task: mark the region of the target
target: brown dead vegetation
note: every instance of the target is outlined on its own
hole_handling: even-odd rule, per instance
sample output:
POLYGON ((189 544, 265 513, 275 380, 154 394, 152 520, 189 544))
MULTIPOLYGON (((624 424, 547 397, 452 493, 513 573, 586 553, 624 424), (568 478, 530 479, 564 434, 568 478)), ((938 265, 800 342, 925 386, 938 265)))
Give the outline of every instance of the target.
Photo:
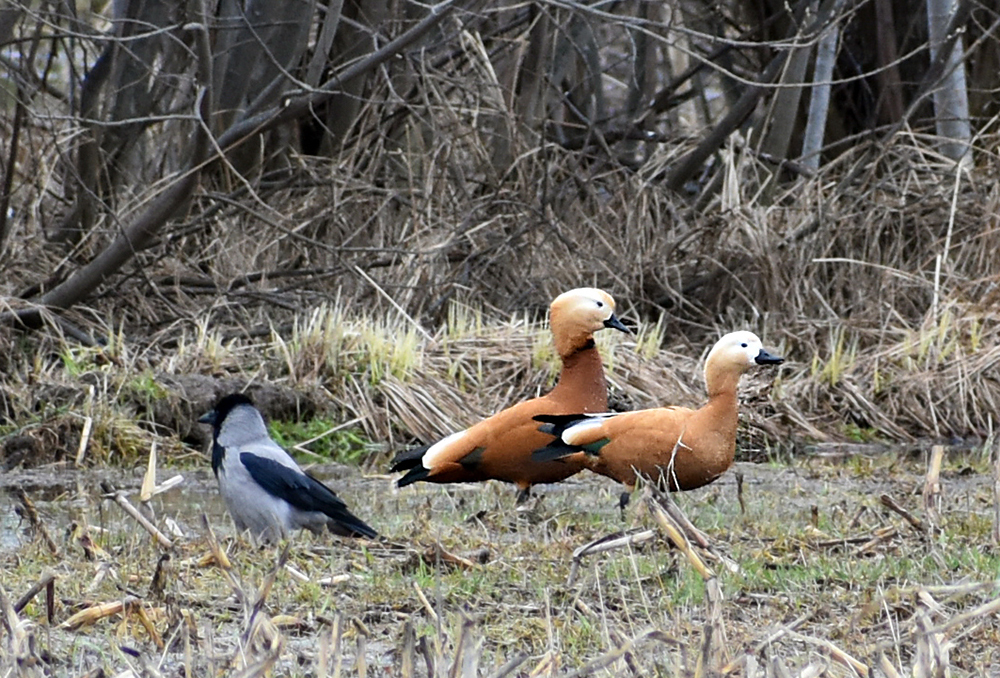
MULTIPOLYGON (((351 106, 350 133, 321 157, 262 142, 270 154, 248 170, 235 157, 200 170, 198 187, 184 192, 177 213, 136 245, 125 266, 97 285, 83 304, 51 316, 35 306, 46 294, 94 262, 122 234, 160 208, 152 206, 188 179, 169 178, 184 165, 175 155, 159 153, 153 139, 133 138, 126 154, 137 171, 114 164, 113 186, 79 240, 61 241, 54 234, 87 202, 86 190, 74 184, 74 157, 57 141, 77 136, 76 122, 44 88, 19 115, 0 312, 42 312, 50 335, 23 349, 49 358, 60 353, 63 340, 93 344, 96 361, 112 359, 126 343, 140 368, 157 374, 213 374, 211 361, 184 366, 175 358, 183 342, 211 332, 222 343, 235 340, 249 363, 236 367, 245 384, 258 367, 251 356, 263 339, 288 338, 326 301, 348 310, 345 317, 412 319, 421 349, 432 356, 453 302, 484 308, 487 319, 506 319, 513 312, 541 317, 551 297, 574 286, 601 285, 618 299, 623 312, 642 326, 661 322, 665 348, 692 360, 721 333, 735 328, 752 328, 790 359, 772 399, 782 434, 823 440, 869 435, 898 440, 992 435, 999 349, 995 252, 999 249, 996 139, 988 126, 976 139, 974 164, 957 170, 920 126, 851 139, 828 151, 817 173, 780 170, 738 129, 704 167, 704 179, 692 180, 696 195, 668 187, 682 159, 705 144, 675 119, 683 110, 657 109, 662 130, 642 140, 615 138, 612 130, 567 115, 574 99, 546 105, 549 90, 536 103, 554 118, 539 122, 518 107, 529 103, 524 92, 507 89, 532 66, 509 50, 514 36, 532 39, 553 25, 583 29, 593 21, 602 39, 594 43, 624 82, 631 18, 584 11, 571 3, 528 25, 516 6, 455 16, 418 70, 395 79, 367 74, 364 95, 351 106), (554 138, 534 124, 560 117, 554 138), (579 145, 566 136, 578 125, 579 145), (470 32, 452 35, 466 21, 470 32)), ((0 332, 0 365, 5 373, 0 415, 38 409, 25 405, 15 377, 23 339, 6 329, 0 332)), ((608 91, 582 87, 592 101, 622 116, 627 90, 607 85, 608 91)), ((448 409, 457 396, 416 392, 409 404, 403 388, 391 396, 404 408, 420 399, 448 409)), ((447 427, 443 417, 406 421, 403 435, 426 435, 447 427)), ((191 120, 166 120, 159 127, 164 140, 190 137, 191 120)), ((664 355, 670 373, 691 384, 692 365, 664 355)), ((517 350, 486 349, 501 358, 489 368, 506 375, 517 350)), ((516 394, 506 388, 479 409, 490 412, 516 394)), ((359 402, 381 400, 360 384, 346 386, 359 402)), ((296 389, 310 383, 310 368, 286 375, 296 389)), ((21 12, 22 31, 45 18, 21 12)), ((197 59, 177 65, 194 82, 197 59)), ((630 399, 660 402, 660 393, 629 394, 630 399)), ((183 87, 172 95, 187 107, 192 91, 183 87)), ((763 67, 767 50, 750 51, 763 67)), ((368 431, 386 436, 389 421, 368 431)), ((321 381, 338 382, 345 374, 328 374, 321 381)))
MULTIPOLYGON (((846 159, 813 180, 798 180, 771 204, 761 204, 751 192, 758 164, 743 154, 732 157, 731 185, 712 208, 696 212, 670 195, 650 176, 588 164, 583 158, 553 149, 527 156, 498 189, 487 192, 453 184, 459 158, 475 157, 451 147, 484 143, 473 128, 454 122, 435 136, 446 140, 425 174, 442 178, 439 184, 417 186, 384 171, 361 178, 301 157, 294 188, 275 189, 259 197, 256 207, 235 204, 226 212, 197 213, 165 234, 171 253, 141 253, 132 271, 70 317, 72 322, 105 341, 129 343, 147 366, 169 359, 181 342, 207 332, 252 348, 274 335, 290 338, 317 306, 334 300, 347 317, 389 317, 405 326, 412 318, 428 375, 414 374, 410 388, 443 371, 434 358, 452 301, 484 306, 487 320, 526 310, 541 319, 549 298, 571 286, 598 285, 614 293, 624 314, 642 325, 661 322, 665 347, 687 359, 661 356, 668 379, 696 380, 693 360, 720 332, 751 327, 790 359, 771 401, 781 413, 782 432, 817 439, 840 439, 857 429, 891 440, 990 435, 997 409, 996 364, 1000 349, 994 252, 1000 249, 997 196, 987 169, 957 176, 929 162, 923 149, 900 142, 859 170, 846 159)), ((9 260, 5 290, 14 292, 54 259, 39 239, 21 239, 9 260)), ((462 347, 460 357, 485 348, 500 382, 526 353, 510 335, 462 347)), ((409 433, 423 436, 446 425, 407 422, 409 433)), ((480 409, 492 411, 516 394, 504 389, 480 409)), ((446 392, 414 394, 412 401, 450 402, 446 392)), ((658 401, 654 388, 638 400, 658 401)))

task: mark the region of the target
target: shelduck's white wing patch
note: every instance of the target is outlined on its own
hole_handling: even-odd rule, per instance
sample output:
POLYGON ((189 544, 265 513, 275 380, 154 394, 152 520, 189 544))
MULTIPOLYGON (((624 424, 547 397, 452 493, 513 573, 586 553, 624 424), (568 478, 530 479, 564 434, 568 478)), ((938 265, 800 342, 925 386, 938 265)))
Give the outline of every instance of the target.
POLYGON ((428 448, 421 460, 421 464, 425 469, 432 470, 441 458, 446 455, 449 448, 457 441, 467 433, 466 429, 447 436, 428 448))
POLYGON ((582 419, 568 427, 563 432, 561 438, 563 442, 569 445, 584 445, 590 442, 592 437, 591 431, 603 425, 603 423, 615 415, 615 413, 608 413, 597 415, 582 419))

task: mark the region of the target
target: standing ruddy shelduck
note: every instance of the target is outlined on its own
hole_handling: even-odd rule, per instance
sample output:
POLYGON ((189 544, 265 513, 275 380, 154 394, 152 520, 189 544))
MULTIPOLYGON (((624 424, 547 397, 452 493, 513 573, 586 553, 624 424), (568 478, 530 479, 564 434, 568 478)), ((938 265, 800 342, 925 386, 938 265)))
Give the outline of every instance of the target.
POLYGON ((550 324, 555 345, 562 362, 562 368, 557 385, 548 394, 514 405, 462 431, 454 433, 431 445, 407 450, 396 456, 390 471, 408 471, 397 483, 401 487, 420 481, 439 483, 475 482, 495 479, 515 484, 519 487, 518 504, 530 496, 530 487, 536 484, 558 482, 582 470, 582 462, 573 460, 533 461, 532 452, 552 443, 553 437, 540 432, 533 418, 538 415, 554 415, 578 412, 601 412, 607 409, 607 391, 601 359, 592 334, 605 327, 631 333, 615 316, 615 301, 606 291, 590 288, 580 288, 563 293, 552 302, 550 309, 550 324))
POLYGON ((734 459, 738 416, 737 388, 741 375, 755 365, 778 365, 785 360, 764 350, 759 338, 751 332, 739 331, 724 335, 709 352, 704 371, 709 401, 697 410, 681 407, 667 407, 616 414, 552 416, 540 415, 535 419, 546 423, 538 428, 557 437, 556 443, 534 453, 532 459, 539 463, 562 459, 577 460, 591 470, 623 483, 629 490, 621 495, 621 507, 625 506, 640 474, 657 481, 662 475, 671 491, 695 489, 712 482, 730 467, 734 459))

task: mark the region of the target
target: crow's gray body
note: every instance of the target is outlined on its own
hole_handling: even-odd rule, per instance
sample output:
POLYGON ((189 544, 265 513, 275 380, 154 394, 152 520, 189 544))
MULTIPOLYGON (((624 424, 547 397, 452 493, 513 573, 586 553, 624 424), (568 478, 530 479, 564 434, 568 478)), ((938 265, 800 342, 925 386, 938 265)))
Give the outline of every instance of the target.
POLYGON ((220 492, 237 528, 265 541, 275 541, 302 527, 318 534, 325 527, 342 536, 378 536, 374 530, 351 513, 337 496, 322 483, 303 472, 285 450, 270 438, 260 413, 245 396, 234 394, 222 399, 214 410, 199 420, 213 425, 213 443, 212 466, 219 483, 220 492))

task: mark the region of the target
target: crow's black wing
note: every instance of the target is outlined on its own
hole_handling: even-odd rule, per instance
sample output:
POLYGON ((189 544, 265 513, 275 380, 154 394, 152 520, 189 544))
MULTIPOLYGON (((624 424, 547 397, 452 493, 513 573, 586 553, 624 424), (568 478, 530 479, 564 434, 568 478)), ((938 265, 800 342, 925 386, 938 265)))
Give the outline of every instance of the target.
POLYGON ((319 481, 298 469, 289 467, 272 459, 245 452, 240 454, 240 460, 255 482, 270 494, 283 500, 299 510, 322 512, 339 525, 355 535, 373 538, 378 535, 371 527, 352 514, 332 490, 319 481))

